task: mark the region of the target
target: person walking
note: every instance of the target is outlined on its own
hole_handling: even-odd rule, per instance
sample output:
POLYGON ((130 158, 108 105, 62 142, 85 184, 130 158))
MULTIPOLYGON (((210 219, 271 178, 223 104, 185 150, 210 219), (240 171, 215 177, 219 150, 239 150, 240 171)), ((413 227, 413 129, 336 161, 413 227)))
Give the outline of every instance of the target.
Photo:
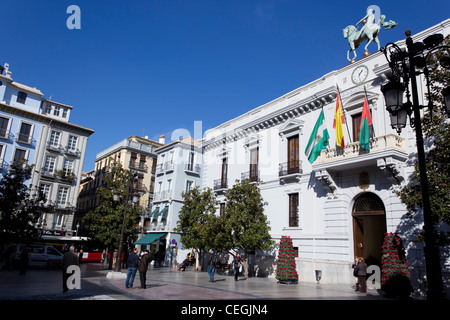
POLYGON ((148 268, 149 264, 151 261, 151 256, 148 249, 146 249, 144 250, 144 254, 141 258, 138 265, 138 269, 140 277, 141 287, 141 289, 146 289, 146 275, 148 268))
POLYGON ((238 276, 240 272, 241 262, 240 254, 238 253, 237 253, 233 260, 234 271, 234 275, 235 281, 238 281, 238 276))
POLYGON ((132 253, 128 256, 127 263, 128 269, 126 281, 125 286, 126 284, 126 288, 132 288, 133 286, 134 279, 136 274, 139 262, 139 258, 137 254, 138 250, 137 248, 134 248, 132 253))
POLYGON ((70 246, 69 251, 64 254, 63 257, 62 261, 63 279, 63 293, 64 293, 68 292, 67 281, 70 275, 67 272, 68 267, 72 265, 79 265, 79 260, 77 254, 76 255, 75 250, 74 246, 70 246))
POLYGON ((366 282, 367 270, 367 266, 365 263, 363 258, 361 256, 355 268, 357 269, 358 281, 360 289, 360 293, 365 293, 367 289, 366 288, 366 282))
POLYGON ((216 268, 217 261, 217 257, 215 252, 214 249, 210 249, 210 254, 208 262, 208 272, 209 278, 210 276, 209 282, 214 282, 215 266, 216 268))
POLYGON ((21 254, 20 255, 20 262, 19 275, 25 275, 29 264, 29 257, 30 249, 31 248, 27 247, 23 249, 21 254))

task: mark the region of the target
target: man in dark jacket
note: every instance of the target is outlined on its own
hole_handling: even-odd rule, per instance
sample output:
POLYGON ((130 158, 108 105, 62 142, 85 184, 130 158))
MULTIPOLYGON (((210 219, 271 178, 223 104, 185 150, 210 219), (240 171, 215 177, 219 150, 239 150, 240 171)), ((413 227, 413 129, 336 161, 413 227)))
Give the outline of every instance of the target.
POLYGON ((74 246, 70 246, 69 251, 70 252, 66 252, 63 256, 62 262, 63 276, 63 293, 66 293, 68 290, 67 281, 70 276, 67 272, 68 267, 72 265, 79 265, 79 260, 77 254, 75 254, 75 250, 74 246))
POLYGON ((151 261, 151 254, 148 252, 150 251, 146 249, 145 251, 144 249, 144 254, 141 258, 138 265, 138 270, 140 275, 141 289, 146 289, 146 275, 148 268, 149 264, 151 261))
POLYGON ((210 256, 208 262, 208 274, 210 278, 209 282, 214 282, 215 266, 216 268, 217 261, 217 257, 215 252, 214 249, 211 249, 210 252, 210 256))
POLYGON ((132 288, 133 286, 134 279, 136 274, 139 262, 139 258, 137 254, 138 249, 134 248, 132 253, 128 256, 127 262, 128 270, 126 281, 126 288, 132 288))

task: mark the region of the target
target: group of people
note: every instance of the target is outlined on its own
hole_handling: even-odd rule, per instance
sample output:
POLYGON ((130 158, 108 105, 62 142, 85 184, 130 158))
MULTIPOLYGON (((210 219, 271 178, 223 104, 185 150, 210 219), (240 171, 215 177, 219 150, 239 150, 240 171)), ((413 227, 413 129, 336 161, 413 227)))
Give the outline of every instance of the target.
MULTIPOLYGON (((208 261, 208 267, 207 271, 209 276, 209 282, 214 282, 215 269, 218 263, 218 260, 217 255, 214 249, 210 249, 210 255, 208 261)), ((233 260, 234 276, 235 281, 238 281, 238 277, 239 275, 242 271, 243 264, 239 253, 237 253, 233 260)))
POLYGON ((128 256, 127 261, 128 270, 125 285, 128 289, 133 288, 133 284, 136 273, 139 271, 140 281, 141 285, 140 289, 146 289, 146 275, 149 265, 152 260, 152 256, 148 249, 143 250, 142 254, 138 256, 138 249, 134 248, 128 256))

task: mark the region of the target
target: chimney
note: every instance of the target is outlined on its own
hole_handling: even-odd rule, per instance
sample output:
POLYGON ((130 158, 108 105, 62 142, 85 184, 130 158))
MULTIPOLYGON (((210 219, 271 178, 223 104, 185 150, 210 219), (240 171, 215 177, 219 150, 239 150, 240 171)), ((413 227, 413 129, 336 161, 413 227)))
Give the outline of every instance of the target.
POLYGON ((164 145, 165 143, 165 136, 163 135, 162 134, 159 138, 159 143, 164 145))

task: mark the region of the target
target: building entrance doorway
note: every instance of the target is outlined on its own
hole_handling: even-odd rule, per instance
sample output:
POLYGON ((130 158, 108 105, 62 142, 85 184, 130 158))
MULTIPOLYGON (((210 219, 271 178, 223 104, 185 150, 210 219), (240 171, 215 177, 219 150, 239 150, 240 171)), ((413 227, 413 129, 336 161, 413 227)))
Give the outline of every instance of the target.
POLYGON ((354 246, 354 252, 355 256, 364 258, 368 266, 373 264, 381 266, 382 248, 383 239, 386 232, 386 218, 384 204, 378 196, 372 193, 365 193, 358 196, 355 201, 352 211, 354 246))

